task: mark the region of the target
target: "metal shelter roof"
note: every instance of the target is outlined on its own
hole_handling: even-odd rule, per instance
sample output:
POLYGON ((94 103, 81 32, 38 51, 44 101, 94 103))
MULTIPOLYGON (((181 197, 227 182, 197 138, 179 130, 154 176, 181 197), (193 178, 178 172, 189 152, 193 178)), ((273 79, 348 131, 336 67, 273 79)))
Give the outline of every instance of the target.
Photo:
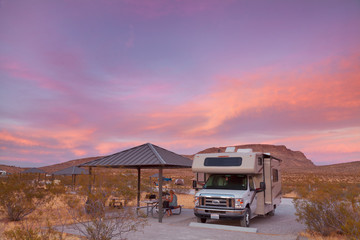
POLYGON ((25 170, 21 173, 41 173, 45 174, 46 172, 45 171, 38 168, 30 168, 25 170))
POLYGON ((73 167, 70 167, 57 171, 51 174, 56 175, 89 175, 89 171, 86 169, 80 168, 76 166, 71 166, 73 167))
POLYGON ((79 166, 90 167, 114 167, 137 168, 155 168, 159 167, 170 168, 191 168, 192 164, 191 160, 175 153, 150 143, 147 143, 142 145, 125 150, 114 154, 79 165, 79 166))

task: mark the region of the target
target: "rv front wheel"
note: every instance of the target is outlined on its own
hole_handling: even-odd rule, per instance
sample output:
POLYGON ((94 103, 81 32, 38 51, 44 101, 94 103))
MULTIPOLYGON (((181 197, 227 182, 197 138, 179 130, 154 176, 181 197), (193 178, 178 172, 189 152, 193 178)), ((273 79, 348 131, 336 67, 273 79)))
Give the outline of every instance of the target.
POLYGON ((248 208, 246 208, 245 213, 243 217, 240 222, 241 227, 249 227, 250 225, 250 209, 248 208))
POLYGON ((197 217, 197 222, 202 223, 206 223, 206 218, 203 218, 197 217))
POLYGON ((274 216, 275 214, 275 209, 267 213, 268 216, 274 216))

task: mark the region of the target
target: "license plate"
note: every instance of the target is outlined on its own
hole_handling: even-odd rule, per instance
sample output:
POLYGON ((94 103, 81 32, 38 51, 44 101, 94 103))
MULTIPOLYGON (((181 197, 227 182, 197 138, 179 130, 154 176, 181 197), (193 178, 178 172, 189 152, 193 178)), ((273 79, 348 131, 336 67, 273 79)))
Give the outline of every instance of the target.
POLYGON ((219 219, 219 214, 211 214, 211 219, 219 219))

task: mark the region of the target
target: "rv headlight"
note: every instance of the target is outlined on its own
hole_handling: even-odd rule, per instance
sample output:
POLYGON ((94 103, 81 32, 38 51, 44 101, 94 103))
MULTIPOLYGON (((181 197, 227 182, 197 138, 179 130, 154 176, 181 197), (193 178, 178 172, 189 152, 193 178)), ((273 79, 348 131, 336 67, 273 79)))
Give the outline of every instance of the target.
POLYGON ((236 198, 235 201, 235 208, 240 208, 241 209, 245 208, 244 204, 244 200, 241 198, 236 198))
POLYGON ((195 196, 195 206, 199 206, 199 196, 195 196))

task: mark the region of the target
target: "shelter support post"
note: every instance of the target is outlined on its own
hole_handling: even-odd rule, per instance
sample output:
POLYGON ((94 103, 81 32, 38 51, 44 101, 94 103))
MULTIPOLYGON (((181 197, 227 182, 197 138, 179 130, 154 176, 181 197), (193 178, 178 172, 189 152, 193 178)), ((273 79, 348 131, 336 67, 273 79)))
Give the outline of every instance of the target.
POLYGON ((88 191, 88 195, 90 196, 92 189, 92 169, 93 168, 89 167, 89 182, 88 189, 89 187, 88 191))
POLYGON ((76 178, 76 174, 72 174, 72 190, 74 191, 75 190, 76 178))
POLYGON ((141 206, 140 205, 140 188, 141 182, 140 184, 141 178, 141 169, 139 166, 137 169, 138 173, 137 186, 137 207, 141 206))
POLYGON ((163 209, 162 196, 162 192, 163 176, 163 169, 161 166, 159 169, 159 198, 158 196, 159 204, 159 215, 158 222, 161 223, 162 223, 163 213, 163 209))

